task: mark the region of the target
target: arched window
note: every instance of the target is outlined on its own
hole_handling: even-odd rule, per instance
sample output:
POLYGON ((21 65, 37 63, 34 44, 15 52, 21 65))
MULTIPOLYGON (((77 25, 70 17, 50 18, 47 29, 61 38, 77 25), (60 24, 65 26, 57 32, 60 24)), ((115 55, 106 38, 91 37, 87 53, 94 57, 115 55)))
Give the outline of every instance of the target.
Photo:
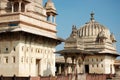
POLYGON ((18 12, 19 8, 19 4, 20 3, 16 2, 14 4, 14 12, 18 12))
POLYGON ((25 4, 23 2, 21 5, 21 12, 25 12, 25 4))

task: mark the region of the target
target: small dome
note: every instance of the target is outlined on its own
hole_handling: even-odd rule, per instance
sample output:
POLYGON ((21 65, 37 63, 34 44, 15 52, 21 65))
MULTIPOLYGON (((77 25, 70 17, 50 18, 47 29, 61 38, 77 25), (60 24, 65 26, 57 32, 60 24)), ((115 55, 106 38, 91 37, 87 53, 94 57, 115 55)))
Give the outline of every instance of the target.
POLYGON ((53 2, 50 0, 48 0, 46 4, 45 5, 46 10, 47 9, 51 9, 56 10, 56 9, 53 2))
POLYGON ((91 13, 91 20, 84 25, 84 26, 79 29, 78 30, 78 36, 81 37, 89 37, 87 36, 92 37, 98 37, 98 34, 100 37, 100 34, 102 38, 103 37, 110 38, 110 33, 109 29, 99 23, 95 21, 93 15, 95 14, 91 13))

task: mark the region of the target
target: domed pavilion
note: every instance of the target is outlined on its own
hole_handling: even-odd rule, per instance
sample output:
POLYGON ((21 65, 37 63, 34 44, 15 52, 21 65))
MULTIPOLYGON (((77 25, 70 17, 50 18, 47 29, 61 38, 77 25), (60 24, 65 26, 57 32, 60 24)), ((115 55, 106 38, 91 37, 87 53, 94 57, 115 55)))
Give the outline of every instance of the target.
POLYGON ((58 73, 59 75, 61 71, 64 71, 65 74, 78 73, 76 74, 83 73, 87 73, 104 74, 113 74, 115 73, 114 62, 117 56, 119 56, 119 55, 116 50, 115 44, 116 40, 114 34, 110 32, 110 30, 105 26, 101 24, 94 19, 94 14, 92 11, 90 21, 86 23, 82 27, 78 28, 77 29, 75 25, 73 25, 71 34, 70 35, 65 41, 65 44, 64 49, 56 52, 57 53, 64 57, 64 61, 65 63, 64 67, 59 65, 57 65, 57 69, 59 73, 58 73))

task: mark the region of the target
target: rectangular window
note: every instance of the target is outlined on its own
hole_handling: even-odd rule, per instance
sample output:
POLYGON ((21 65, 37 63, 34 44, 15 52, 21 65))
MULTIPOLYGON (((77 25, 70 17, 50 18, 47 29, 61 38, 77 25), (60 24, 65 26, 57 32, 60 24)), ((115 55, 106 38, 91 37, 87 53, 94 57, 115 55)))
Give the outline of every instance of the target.
POLYGON ((4 63, 8 63, 8 57, 4 57, 4 63))
POLYGON ((98 58, 96 60, 98 63, 98 58))
POLYGON ((92 58, 92 63, 94 61, 92 58))
POLYGON ((26 63, 28 63, 29 59, 28 61, 28 56, 26 59, 26 63))
POLYGON ((14 46, 13 50, 16 51, 16 48, 14 46))
POLYGON ((13 56, 12 59, 12 63, 15 63, 15 56, 13 56))
POLYGON ((97 67, 99 67, 99 64, 97 64, 97 67))
POLYGON ((31 63, 33 63, 33 56, 31 59, 31 63))
POLYGON ((101 64, 101 67, 103 67, 103 64, 101 64))
POLYGON ((8 63, 8 57, 6 57, 6 63, 8 63))
POLYGON ((24 61, 24 57, 22 57, 21 60, 22 64, 24 61))
POLYGON ((24 46, 22 46, 22 51, 24 51, 24 46))
POLYGON ((88 61, 89 63, 89 58, 88 61))
POLYGON ((5 48, 4 49, 4 53, 8 53, 9 52, 9 48, 7 47, 5 48))
POLYGON ((6 48, 6 52, 8 52, 8 48, 6 48))

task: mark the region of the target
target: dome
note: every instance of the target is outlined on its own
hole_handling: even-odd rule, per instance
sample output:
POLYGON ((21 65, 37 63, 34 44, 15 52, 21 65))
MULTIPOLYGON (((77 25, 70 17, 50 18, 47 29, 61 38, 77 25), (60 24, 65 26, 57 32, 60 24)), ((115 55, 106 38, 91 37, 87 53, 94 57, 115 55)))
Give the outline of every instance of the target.
POLYGON ((94 13, 91 13, 91 17, 89 22, 88 22, 83 26, 77 29, 76 26, 74 26, 72 27, 72 31, 70 35, 65 41, 65 49, 69 49, 74 48, 87 51, 94 51, 100 53, 98 52, 102 53, 106 53, 108 52, 117 54, 116 53, 116 49, 115 45, 112 44, 115 42, 116 42, 116 40, 113 34, 111 34, 109 29, 98 22, 97 23, 94 19, 94 13))
POLYGON ((57 15, 56 9, 53 2, 51 1, 53 0, 48 0, 45 5, 46 12, 47 16, 53 15, 53 16, 57 15))
POLYGON ((56 9, 53 2, 50 0, 48 0, 46 4, 45 3, 45 8, 48 9, 56 10, 56 9))
POLYGON ((95 14, 91 13, 91 20, 88 22, 83 26, 79 29, 78 30, 78 36, 81 37, 89 37, 87 36, 92 37, 99 37, 97 36, 104 38, 108 38, 109 40, 110 36, 110 32, 109 29, 104 26, 101 24, 95 21, 93 15, 95 14))

